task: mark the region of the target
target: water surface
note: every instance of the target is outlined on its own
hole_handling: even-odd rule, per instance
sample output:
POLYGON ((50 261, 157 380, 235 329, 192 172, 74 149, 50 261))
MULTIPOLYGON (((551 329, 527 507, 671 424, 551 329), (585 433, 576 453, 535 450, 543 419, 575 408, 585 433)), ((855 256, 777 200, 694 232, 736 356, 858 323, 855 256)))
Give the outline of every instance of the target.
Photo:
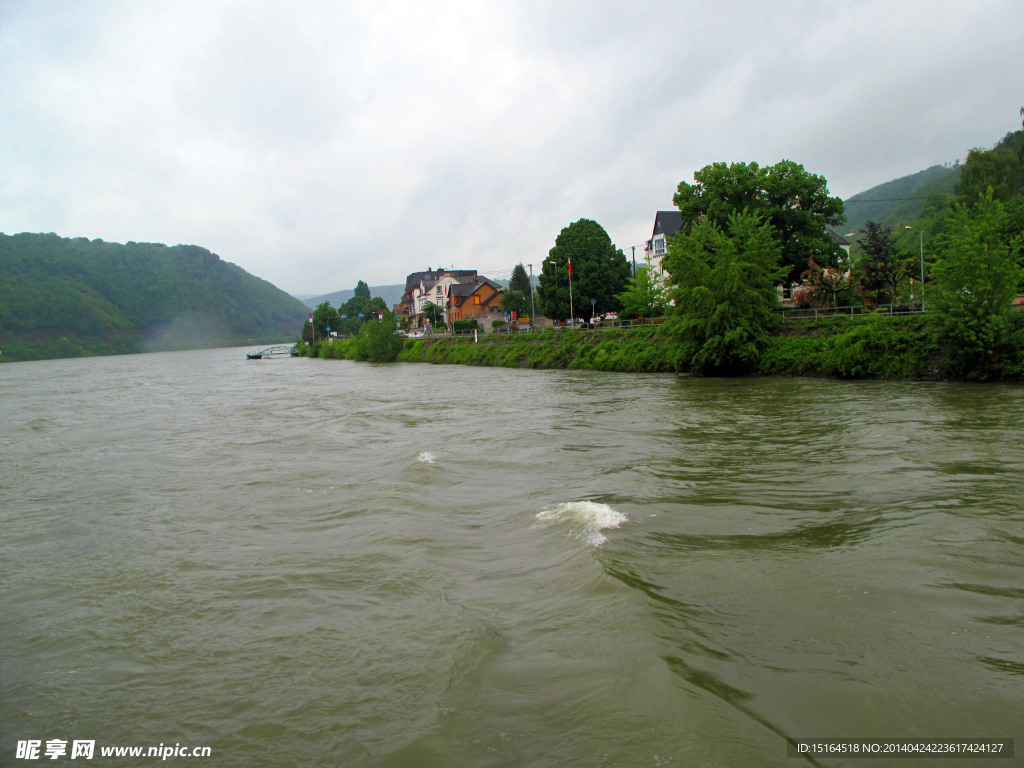
MULTIPOLYGON (((1022 750, 1024 701, 1024 398, 1019 387, 781 379, 731 380, 309 360, 247 361, 240 349, 0 365, 0 637, 3 642, 0 765, 13 764, 18 739, 89 739, 100 745, 210 745, 205 765, 484 766, 807 765, 786 755, 786 737, 1016 737, 1022 750)), ((966 765, 934 759, 897 764, 966 765)))

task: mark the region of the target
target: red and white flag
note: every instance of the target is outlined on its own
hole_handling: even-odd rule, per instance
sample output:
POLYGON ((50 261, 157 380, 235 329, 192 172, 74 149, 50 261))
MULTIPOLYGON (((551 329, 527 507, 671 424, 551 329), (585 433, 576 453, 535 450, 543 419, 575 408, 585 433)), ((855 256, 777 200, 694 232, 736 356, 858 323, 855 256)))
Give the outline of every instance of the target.
POLYGON ((572 271, 572 267, 571 260, 572 259, 568 260, 568 274, 571 279, 572 271))
POLYGON ((308 321, 310 325, 313 325, 313 314, 311 313, 309 313, 309 317, 308 321))

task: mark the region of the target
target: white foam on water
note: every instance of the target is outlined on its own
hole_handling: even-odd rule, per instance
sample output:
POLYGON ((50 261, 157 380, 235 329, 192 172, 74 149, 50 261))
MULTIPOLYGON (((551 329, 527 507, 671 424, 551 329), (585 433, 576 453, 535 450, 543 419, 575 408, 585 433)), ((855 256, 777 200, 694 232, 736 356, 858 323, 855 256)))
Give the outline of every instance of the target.
POLYGON ((628 518, 609 505, 590 501, 577 501, 558 504, 544 509, 536 515, 536 520, 546 524, 563 524, 570 528, 576 537, 595 547, 603 545, 608 539, 600 532, 612 528, 618 528, 623 522, 628 522, 628 518))
POLYGON ((416 455, 416 460, 425 464, 433 464, 437 462, 437 457, 433 454, 426 451, 422 451, 416 455))

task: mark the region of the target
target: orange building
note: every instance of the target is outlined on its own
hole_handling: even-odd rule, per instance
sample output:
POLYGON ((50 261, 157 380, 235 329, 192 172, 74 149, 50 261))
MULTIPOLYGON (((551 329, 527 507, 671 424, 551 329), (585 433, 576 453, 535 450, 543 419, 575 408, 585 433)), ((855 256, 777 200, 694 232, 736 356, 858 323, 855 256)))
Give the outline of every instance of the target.
POLYGON ((503 317, 501 302, 503 295, 502 286, 487 278, 479 275, 465 282, 452 285, 450 289, 450 320, 462 320, 475 319, 479 322, 490 316, 496 315, 503 317))

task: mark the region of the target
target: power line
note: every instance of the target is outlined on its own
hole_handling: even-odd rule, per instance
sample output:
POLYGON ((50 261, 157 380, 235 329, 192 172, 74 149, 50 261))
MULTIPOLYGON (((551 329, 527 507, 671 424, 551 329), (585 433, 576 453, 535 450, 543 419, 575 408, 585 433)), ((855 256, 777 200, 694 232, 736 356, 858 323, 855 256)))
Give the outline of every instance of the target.
MULTIPOLYGON (((895 202, 911 200, 926 200, 930 199, 930 196, 926 197, 910 197, 898 198, 876 199, 845 199, 843 204, 867 202, 895 202)), ((944 192, 936 190, 940 194, 950 196, 954 196, 956 193, 944 192)))
POLYGON ((900 198, 878 199, 869 199, 845 200, 844 204, 868 203, 887 202, 894 202, 912 200, 927 200, 927 198, 910 197, 912 198, 900 198))

